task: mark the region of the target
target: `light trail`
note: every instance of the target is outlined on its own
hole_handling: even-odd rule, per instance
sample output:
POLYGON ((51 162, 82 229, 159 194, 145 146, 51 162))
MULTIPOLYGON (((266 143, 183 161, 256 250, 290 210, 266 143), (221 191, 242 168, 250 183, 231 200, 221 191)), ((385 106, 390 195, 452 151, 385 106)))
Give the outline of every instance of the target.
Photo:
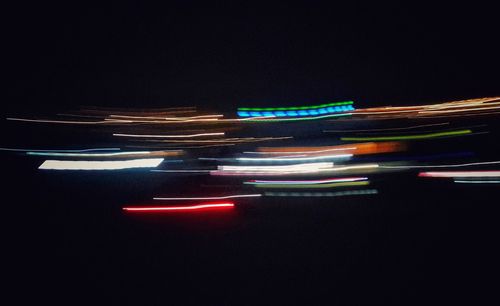
POLYGON ((152 158, 148 159, 136 159, 121 161, 79 161, 57 160, 47 160, 42 163, 39 167, 39 169, 46 170, 116 170, 138 168, 152 168, 156 167, 163 162, 164 158, 152 158))
POLYGON ((288 158, 282 157, 258 158, 244 157, 236 158, 237 161, 251 161, 249 162, 258 161, 307 161, 311 160, 330 159, 335 159, 350 158, 354 155, 352 154, 340 154, 336 155, 327 155, 312 157, 292 157, 288 158))
POLYGON ((249 198, 260 197, 263 195, 259 194, 242 194, 240 195, 231 195, 227 196, 211 197, 155 197, 152 199, 157 200, 167 201, 180 200, 218 200, 236 198, 249 198))
POLYGON ((113 117, 131 119, 150 119, 155 120, 178 121, 192 120, 203 119, 207 119, 220 118, 224 116, 219 114, 207 115, 192 116, 186 117, 174 117, 142 116, 118 115, 113 114, 111 114, 113 115, 109 115, 109 117, 113 117))
POLYGON ((455 164, 439 165, 435 165, 405 166, 379 166, 382 168, 399 168, 408 169, 429 168, 447 168, 460 167, 464 167, 482 165, 500 164, 500 161, 492 161, 488 162, 479 162, 471 163, 455 164))
POLYGON ((217 209, 215 210, 224 209, 230 209, 234 208, 234 203, 230 202, 222 202, 218 203, 204 204, 185 206, 165 206, 143 207, 123 207, 122 210, 129 212, 176 212, 189 211, 210 210, 217 209))
MULTIPOLYGON (((346 166, 333 167, 333 163, 315 163, 318 164, 324 164, 322 165, 316 165, 311 167, 305 166, 287 168, 278 169, 280 168, 270 169, 234 168, 235 167, 251 167, 249 166, 219 166, 217 170, 210 171, 210 175, 235 176, 246 176, 250 175, 271 176, 296 175, 299 174, 314 174, 334 172, 339 172, 353 170, 361 170, 378 168, 378 164, 370 164, 346 166), (232 168, 224 168, 226 167, 234 167, 232 168)), ((286 166, 261 166, 264 167, 288 167, 286 166)), ((289 167, 295 165, 287 165, 289 167)), ((301 164, 305 165, 309 164, 301 164)))
POLYGON ((336 197, 340 196, 359 195, 367 195, 378 194, 378 191, 375 189, 367 189, 365 190, 354 190, 334 192, 265 192, 263 196, 276 197, 336 197))
POLYGON ((257 119, 257 117, 252 117, 248 118, 247 122, 280 122, 299 121, 316 120, 321 119, 338 117, 349 116, 353 114, 354 113, 340 113, 338 114, 334 114, 317 116, 311 117, 289 118, 282 118, 266 117, 261 119, 257 119))
POLYGON ((319 153, 335 151, 344 151, 355 150, 358 148, 356 147, 347 147, 345 148, 336 148, 320 150, 300 151, 292 151, 280 152, 266 151, 262 152, 248 151, 243 152, 243 153, 248 154, 304 154, 319 153))
POLYGON ((78 157, 108 157, 128 155, 147 155, 152 153, 149 151, 132 151, 126 152, 104 153, 74 153, 52 152, 33 152, 31 151, 26 153, 27 155, 40 156, 55 156, 78 157))
POLYGON ((155 172, 172 173, 211 173, 209 172, 214 170, 184 170, 180 169, 178 170, 151 170, 149 171, 155 172))
POLYGON ((442 177, 446 178, 461 177, 500 177, 500 171, 486 170, 484 171, 452 171, 430 172, 420 172, 418 176, 421 177, 437 177, 441 178, 442 177))
POLYGON ((500 182, 500 180, 454 180, 454 183, 466 183, 483 184, 499 184, 500 182))
POLYGON ((82 152, 103 151, 119 151, 122 149, 118 148, 94 148, 90 149, 70 150, 51 150, 31 149, 27 149, 7 148, 0 148, 0 151, 6 151, 27 152, 82 152))
POLYGON ((13 121, 27 122, 38 123, 47 123, 68 124, 72 124, 93 125, 104 124, 121 123, 133 123, 133 121, 127 120, 115 120, 93 121, 79 121, 57 120, 50 120, 36 119, 16 118, 8 117, 10 118, 6 118, 6 120, 13 121))
POLYGON ((369 185, 369 181, 357 181, 353 182, 339 182, 335 183, 313 184, 254 184, 255 187, 260 188, 279 188, 288 189, 292 188, 303 189, 309 189, 328 188, 343 187, 356 186, 360 186, 369 185))
POLYGON ((425 134, 417 135, 393 136, 368 137, 341 137, 340 139, 344 141, 383 141, 406 140, 411 140, 428 139, 441 137, 452 136, 459 136, 469 134, 473 132, 468 129, 464 130, 461 130, 445 132, 441 132, 425 134))
POLYGON ((291 139, 294 137, 290 136, 285 136, 287 137, 267 137, 257 138, 253 137, 239 138, 230 138, 220 139, 198 140, 159 140, 156 142, 173 143, 237 143, 256 142, 265 141, 278 140, 291 139))
POLYGON ((214 133, 202 133, 186 135, 158 135, 138 134, 128 134, 114 133, 113 136, 122 137, 146 138, 194 138, 198 137, 215 136, 223 136, 226 134, 223 132, 218 132, 214 133))
POLYGON ((286 180, 253 180, 246 182, 243 183, 245 184, 322 184, 326 183, 345 182, 351 182, 367 180, 369 178, 365 177, 347 177, 345 178, 337 178, 318 180, 292 180, 294 181, 286 180))

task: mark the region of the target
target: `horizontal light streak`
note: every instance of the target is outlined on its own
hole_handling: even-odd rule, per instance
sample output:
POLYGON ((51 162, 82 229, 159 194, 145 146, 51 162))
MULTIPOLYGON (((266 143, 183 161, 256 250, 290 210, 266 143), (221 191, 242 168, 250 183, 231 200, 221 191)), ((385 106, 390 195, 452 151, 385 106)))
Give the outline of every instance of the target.
POLYGON ((188 120, 207 119, 220 118, 224 116, 220 114, 206 115, 193 116, 185 117, 172 117, 150 116, 141 116, 121 115, 117 115, 111 114, 113 115, 109 115, 109 117, 121 118, 132 119, 145 119, 158 120, 183 121, 188 120))
POLYGON ((367 189, 365 190, 354 190, 334 192, 265 192, 263 196, 278 197, 336 197, 340 196, 359 195, 363 195, 378 194, 378 191, 375 189, 367 189))
POLYGON ((10 118, 6 118, 6 120, 13 121, 28 122, 37 123, 46 123, 67 124, 76 124, 91 125, 119 123, 133 123, 133 121, 127 120, 111 120, 106 119, 103 121, 80 121, 58 120, 54 120, 36 119, 16 118, 8 117, 10 118))
POLYGON ((247 184, 322 184, 326 183, 347 182, 351 182, 367 180, 369 178, 365 177, 348 177, 344 178, 337 178, 318 180, 253 180, 246 182, 243 183, 247 184))
POLYGON ((141 134, 128 134, 114 133, 113 136, 122 137, 146 138, 194 138, 198 137, 215 136, 223 136, 226 134, 223 132, 218 132, 214 133, 202 133, 186 135, 161 135, 141 134))
POLYGON ((255 117, 245 118, 250 120, 245 121, 247 122, 283 122, 298 121, 315 120, 329 118, 348 116, 352 115, 354 113, 341 113, 337 114, 333 114, 316 116, 305 117, 293 118, 285 118, 265 117, 260 119, 256 119, 259 117, 255 117))
POLYGON ((362 186, 367 185, 370 183, 367 181, 360 181, 358 182, 339 182, 335 183, 315 184, 255 184, 255 187, 260 188, 284 188, 288 189, 292 188, 303 189, 309 189, 328 188, 341 187, 358 186, 362 186))
POLYGON ((478 162, 472 163, 454 164, 434 165, 425 165, 405 166, 379 166, 382 168, 400 168, 404 169, 425 168, 445 168, 464 167, 482 165, 500 164, 500 161, 490 161, 488 162, 478 162))
POLYGON ((262 161, 266 162, 267 161, 308 161, 312 160, 331 159, 350 158, 354 155, 352 154, 340 154, 336 155, 326 155, 311 157, 276 157, 262 158, 258 158, 246 157, 236 158, 237 161, 249 161, 251 162, 256 161, 254 162, 262 161))
POLYGON ((410 140, 427 139, 440 137, 451 136, 457 136, 464 135, 472 133, 472 131, 468 129, 463 130, 451 131, 445 132, 441 132, 424 134, 416 135, 394 136, 367 137, 341 137, 341 140, 346 141, 382 141, 405 140, 410 140))
POLYGON ((132 155, 144 155, 152 153, 149 151, 133 151, 125 152, 103 153, 75 153, 53 152, 33 152, 31 151, 26 153, 27 155, 40 156, 55 156, 78 157, 111 157, 115 156, 132 155))
POLYGON ((57 160, 47 160, 42 163, 39 167, 39 169, 48 170, 116 170, 136 168, 153 168, 158 166, 165 159, 161 158, 152 158, 148 159, 136 159, 120 161, 79 161, 57 160))
POLYGON ((309 154, 320 153, 336 151, 343 151, 356 150, 356 147, 346 147, 344 148, 338 148, 326 149, 318 150, 298 151, 286 151, 280 152, 266 151, 262 152, 246 151, 242 153, 249 154, 309 154))
POLYGON ((204 210, 221 209, 229 209, 234 208, 234 203, 230 202, 219 202, 221 203, 201 204, 197 205, 181 206, 153 206, 145 207, 147 206, 141 207, 142 206, 136 207, 123 207, 123 211, 134 212, 171 212, 194 211, 204 210))
POLYGON ((241 110, 236 113, 241 117, 293 117, 314 116, 351 111, 355 110, 352 105, 345 105, 332 107, 334 106, 315 109, 287 110, 271 111, 243 111, 241 110))
POLYGON ((465 183, 482 184, 496 184, 500 183, 500 180, 454 180, 454 183, 465 183))
MULTIPOLYGON (((361 170, 378 168, 378 164, 368 164, 333 167, 333 163, 324 163, 326 165, 311 167, 303 166, 294 168, 272 169, 233 168, 220 168, 217 170, 210 171, 210 175, 235 176, 246 176, 250 175, 269 176, 297 175, 300 174, 314 174, 346 171, 353 170, 361 170)), ((286 167, 284 166, 266 166, 269 167, 286 167)), ((239 167, 237 166, 221 166, 224 167, 239 167)), ((242 168, 247 166, 238 166, 242 168)), ((292 164, 287 166, 293 166, 292 164)))
POLYGON ((0 151, 8 151, 29 152, 82 152, 103 151, 120 151, 120 148, 93 148, 89 149, 71 150, 52 150, 28 149, 8 148, 0 148, 0 151))
POLYGON ((259 194, 242 194, 238 195, 221 196, 217 197, 155 197, 152 199, 157 200, 167 201, 180 200, 218 200, 236 198, 249 198, 260 197, 263 195, 259 194))
POLYGON ((488 170, 484 171, 452 171, 430 172, 420 172, 418 176, 421 177, 447 177, 445 178, 452 177, 500 177, 500 171, 497 171, 488 170))

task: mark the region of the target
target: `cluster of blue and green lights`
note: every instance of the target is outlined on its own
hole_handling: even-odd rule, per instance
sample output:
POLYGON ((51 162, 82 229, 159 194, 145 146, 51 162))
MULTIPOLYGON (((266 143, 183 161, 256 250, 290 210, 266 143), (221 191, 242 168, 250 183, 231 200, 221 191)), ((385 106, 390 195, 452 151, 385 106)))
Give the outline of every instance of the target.
POLYGON ((241 117, 294 117, 317 116, 322 116, 337 113, 341 113, 345 112, 354 111, 355 109, 353 106, 353 101, 347 101, 343 102, 337 102, 313 106, 289 107, 265 108, 238 108, 237 114, 241 117))

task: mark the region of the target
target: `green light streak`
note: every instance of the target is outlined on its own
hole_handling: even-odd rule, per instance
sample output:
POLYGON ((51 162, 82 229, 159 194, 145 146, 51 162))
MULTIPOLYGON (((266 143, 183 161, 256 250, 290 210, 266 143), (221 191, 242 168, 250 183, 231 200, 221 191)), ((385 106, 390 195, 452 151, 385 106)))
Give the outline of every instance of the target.
POLYGON ((473 132, 469 129, 461 130, 445 132, 441 132, 425 134, 416 135, 394 136, 369 137, 341 137, 341 141, 381 141, 404 140, 415 140, 435 138, 439 137, 452 136, 456 136, 465 135, 473 132))
POLYGON ((344 102, 336 102, 325 104, 313 106, 290 107, 267 108, 238 108, 238 111, 281 111, 294 110, 315 109, 334 106, 349 105, 353 104, 353 101, 346 101, 344 102))

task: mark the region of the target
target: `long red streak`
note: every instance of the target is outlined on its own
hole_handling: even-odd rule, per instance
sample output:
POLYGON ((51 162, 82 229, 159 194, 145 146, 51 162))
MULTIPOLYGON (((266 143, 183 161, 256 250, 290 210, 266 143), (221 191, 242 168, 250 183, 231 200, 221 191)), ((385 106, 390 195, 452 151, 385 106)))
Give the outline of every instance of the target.
POLYGON ((234 207, 234 203, 230 202, 221 202, 219 203, 204 204, 185 206, 166 206, 144 207, 124 207, 123 210, 128 211, 156 212, 161 211, 183 211, 196 210, 219 209, 226 209, 234 207))

